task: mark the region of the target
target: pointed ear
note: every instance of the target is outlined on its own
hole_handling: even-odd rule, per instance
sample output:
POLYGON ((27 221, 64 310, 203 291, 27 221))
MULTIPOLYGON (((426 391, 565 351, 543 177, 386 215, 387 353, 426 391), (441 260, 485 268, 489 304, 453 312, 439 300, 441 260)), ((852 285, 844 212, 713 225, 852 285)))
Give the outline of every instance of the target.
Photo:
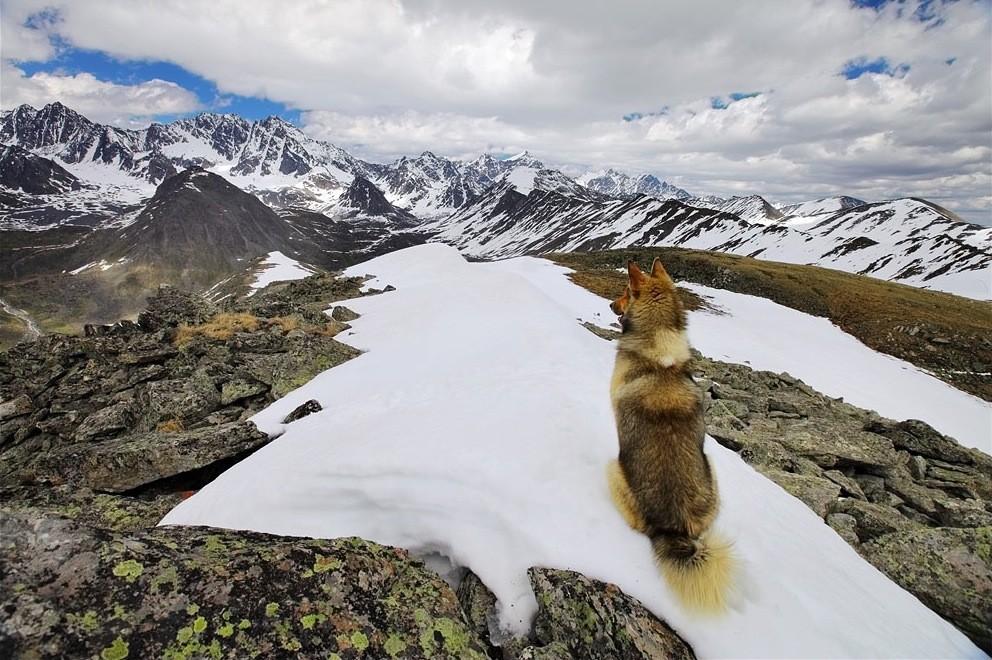
POLYGON ((632 260, 628 262, 628 270, 629 284, 631 291, 635 293, 639 292, 646 279, 646 277, 640 269, 635 261, 632 260))
POLYGON ((651 276, 657 278, 666 279, 670 280, 671 279, 667 272, 663 266, 660 259, 656 257, 653 262, 651 270, 651 276))

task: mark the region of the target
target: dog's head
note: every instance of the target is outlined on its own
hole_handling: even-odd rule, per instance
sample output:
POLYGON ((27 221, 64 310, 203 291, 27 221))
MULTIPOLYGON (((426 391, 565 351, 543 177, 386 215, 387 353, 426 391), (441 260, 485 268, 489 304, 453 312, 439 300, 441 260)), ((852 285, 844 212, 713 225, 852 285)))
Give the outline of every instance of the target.
POLYGON ((634 325, 648 329, 668 328, 680 330, 685 327, 685 313, 675 285, 661 263, 660 259, 656 258, 653 263, 649 274, 645 274, 634 261, 628 262, 628 283, 622 295, 611 303, 611 309, 619 318, 621 326, 626 333, 634 325))

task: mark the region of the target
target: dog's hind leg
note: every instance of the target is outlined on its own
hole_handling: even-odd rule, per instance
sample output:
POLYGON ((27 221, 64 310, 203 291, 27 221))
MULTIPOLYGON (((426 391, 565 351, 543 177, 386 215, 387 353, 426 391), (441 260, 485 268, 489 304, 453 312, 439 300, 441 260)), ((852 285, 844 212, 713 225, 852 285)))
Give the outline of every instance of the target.
POLYGON ((641 533, 646 533, 647 526, 643 518, 618 461, 613 459, 607 467, 607 477, 610 493, 615 506, 631 528, 641 533))

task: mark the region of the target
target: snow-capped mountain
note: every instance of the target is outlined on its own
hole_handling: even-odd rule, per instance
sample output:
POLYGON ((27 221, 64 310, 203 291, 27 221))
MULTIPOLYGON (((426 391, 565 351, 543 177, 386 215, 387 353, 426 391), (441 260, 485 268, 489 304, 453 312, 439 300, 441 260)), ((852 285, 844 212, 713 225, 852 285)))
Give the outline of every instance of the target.
MULTIPOLYGON (((677 200, 662 201, 643 196, 630 200, 591 201, 536 189, 525 195, 505 183, 449 217, 424 227, 438 233, 436 237, 476 256, 502 257, 553 251, 593 250, 642 246, 671 246, 720 251, 789 263, 814 264, 983 299, 990 298, 988 271, 992 266, 992 229, 966 223, 935 204, 910 198, 865 205, 823 216, 818 224, 802 228, 767 222, 750 222, 734 213, 690 206, 677 200)), ((747 203, 759 208, 753 199, 747 203)))
POLYGON ((748 222, 758 224, 772 224, 782 219, 783 213, 758 194, 748 196, 737 196, 726 199, 714 198, 695 198, 684 200, 690 205, 734 214, 748 222))
MULTIPOLYGON (((987 270, 992 264, 989 230, 963 222, 947 210, 923 200, 905 199, 871 204, 849 197, 825 198, 777 209, 760 195, 728 198, 695 197, 650 175, 634 177, 613 169, 576 181, 525 152, 506 158, 487 153, 471 161, 457 161, 429 152, 384 165, 366 162, 327 142, 319 141, 277 117, 251 122, 235 115, 205 114, 136 131, 98 125, 56 102, 39 110, 26 106, 0 114, 0 142, 11 144, 0 189, 0 229, 41 229, 62 224, 110 228, 132 223, 155 193, 157 184, 192 166, 218 175, 277 210, 293 209, 281 217, 305 217, 308 232, 333 219, 367 224, 374 244, 385 231, 405 232, 422 222, 417 241, 428 231, 479 256, 505 256, 546 250, 575 250, 644 245, 672 245, 730 252, 772 260, 823 265, 980 298, 991 298, 987 270), (52 181, 30 183, 31 194, 17 181, 28 171, 52 181)), ((325 237, 314 239, 321 248, 342 256, 339 245, 328 245, 325 237)))
POLYGON ((838 196, 834 197, 823 198, 780 207, 779 210, 783 216, 779 221, 788 224, 804 224, 816 221, 815 217, 847 210, 866 204, 864 200, 848 196, 838 196))
POLYGON ((611 168, 597 173, 588 173, 577 180, 591 190, 613 197, 628 198, 641 194, 660 199, 673 199, 686 200, 692 197, 687 191, 661 180, 650 174, 644 174, 635 177, 611 168))

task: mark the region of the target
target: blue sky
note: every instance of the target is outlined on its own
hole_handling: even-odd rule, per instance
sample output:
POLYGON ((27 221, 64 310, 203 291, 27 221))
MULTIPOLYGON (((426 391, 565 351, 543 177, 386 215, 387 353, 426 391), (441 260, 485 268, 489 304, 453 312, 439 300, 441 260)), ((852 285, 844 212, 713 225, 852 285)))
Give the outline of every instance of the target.
MULTIPOLYGON (((155 79, 172 82, 194 93, 199 100, 203 111, 234 113, 249 119, 261 119, 274 114, 294 123, 300 122, 300 111, 289 108, 286 104, 262 98, 220 93, 216 84, 177 65, 164 61, 119 59, 98 51, 74 48, 64 43, 57 43, 57 55, 48 61, 32 61, 20 63, 19 68, 29 75, 39 72, 67 75, 72 75, 84 72, 92 74, 98 79, 123 85, 132 85, 155 79)), ((158 121, 168 121, 182 116, 174 114, 151 115, 158 121)))

